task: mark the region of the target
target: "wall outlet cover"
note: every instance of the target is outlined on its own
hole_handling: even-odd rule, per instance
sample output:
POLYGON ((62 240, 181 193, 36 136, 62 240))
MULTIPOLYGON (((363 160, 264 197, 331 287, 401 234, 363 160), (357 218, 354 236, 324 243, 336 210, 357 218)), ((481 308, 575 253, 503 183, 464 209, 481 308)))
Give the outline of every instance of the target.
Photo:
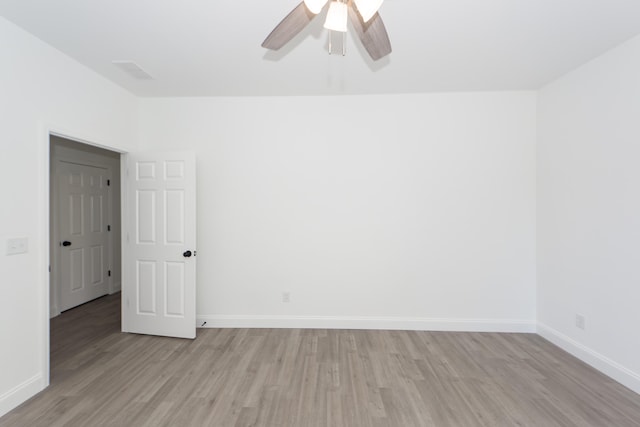
POLYGON ((585 319, 584 315, 576 314, 575 323, 576 327, 580 329, 585 330, 585 319))

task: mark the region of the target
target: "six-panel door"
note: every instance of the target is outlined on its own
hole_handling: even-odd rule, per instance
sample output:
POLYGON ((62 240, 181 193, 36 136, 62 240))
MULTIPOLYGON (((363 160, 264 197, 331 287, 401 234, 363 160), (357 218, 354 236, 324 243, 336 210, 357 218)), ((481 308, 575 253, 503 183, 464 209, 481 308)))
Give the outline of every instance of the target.
POLYGON ((129 213, 125 220, 123 256, 123 331, 128 332, 188 338, 195 338, 195 275, 196 269, 195 250, 195 157, 193 153, 173 153, 163 154, 127 154, 125 174, 125 202, 129 213))
POLYGON ((107 222, 107 171, 101 168, 65 162, 60 162, 57 169, 57 175, 59 190, 57 203, 59 211, 58 218, 61 241, 57 243, 60 245, 60 311, 64 311, 99 297, 108 293, 107 271, 107 243, 108 239, 107 222))

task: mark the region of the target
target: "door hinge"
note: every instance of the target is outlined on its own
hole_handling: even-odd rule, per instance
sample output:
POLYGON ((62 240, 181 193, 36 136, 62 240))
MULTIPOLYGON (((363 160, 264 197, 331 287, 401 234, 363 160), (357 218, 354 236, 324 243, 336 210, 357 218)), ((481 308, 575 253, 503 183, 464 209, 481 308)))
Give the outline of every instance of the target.
POLYGON ((111 270, 108 270, 108 277, 111 277, 111 270))
POLYGON ((107 179, 107 186, 110 186, 110 181, 111 180, 107 179))
POLYGON ((111 226, 109 225, 107 225, 107 231, 111 231, 111 226))

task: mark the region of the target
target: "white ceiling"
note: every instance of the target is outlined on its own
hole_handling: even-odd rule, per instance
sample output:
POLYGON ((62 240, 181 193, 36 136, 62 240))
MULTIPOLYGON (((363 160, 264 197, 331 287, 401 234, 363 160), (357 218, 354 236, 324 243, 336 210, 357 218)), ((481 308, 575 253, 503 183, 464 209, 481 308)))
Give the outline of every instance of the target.
POLYGON ((377 62, 371 62, 351 29, 347 37, 347 57, 327 54, 327 31, 322 29, 323 18, 319 16, 287 46, 278 52, 265 51, 260 44, 273 28, 301 0, 102 0, 0 0, 0 14, 16 24, 128 90, 140 96, 214 96, 403 93, 443 91, 482 91, 535 89, 628 39, 640 33, 640 0, 386 0, 380 12, 389 33, 394 51, 390 56, 377 62), (112 64, 112 60, 133 60, 155 78, 149 81, 135 80, 112 64))

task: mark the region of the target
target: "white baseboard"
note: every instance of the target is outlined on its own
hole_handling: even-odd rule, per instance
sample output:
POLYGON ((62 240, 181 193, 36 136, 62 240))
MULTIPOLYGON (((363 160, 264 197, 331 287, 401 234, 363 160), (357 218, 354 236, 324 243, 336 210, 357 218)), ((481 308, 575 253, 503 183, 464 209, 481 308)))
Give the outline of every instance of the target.
POLYGON ((0 416, 2 416, 33 396, 43 390, 45 386, 42 375, 39 374, 18 385, 12 389, 0 395, 0 416))
POLYGON ((276 316, 236 315, 198 315, 197 320, 197 326, 207 328, 289 328, 312 329, 356 329, 389 330, 449 331, 480 332, 503 332, 536 333, 536 321, 528 320, 494 319, 441 319, 419 318, 381 317, 347 317, 325 316, 276 316))
POLYGON ((109 294, 114 294, 121 291, 121 281, 117 281, 112 284, 109 294))
POLYGON ((58 306, 54 306, 50 307, 49 315, 50 319, 58 316, 59 314, 60 316, 60 312, 57 307, 58 306))
POLYGON ((640 395, 640 374, 636 373, 603 355, 593 350, 552 328, 544 324, 538 323, 538 334, 544 338, 601 372, 627 387, 640 395))

